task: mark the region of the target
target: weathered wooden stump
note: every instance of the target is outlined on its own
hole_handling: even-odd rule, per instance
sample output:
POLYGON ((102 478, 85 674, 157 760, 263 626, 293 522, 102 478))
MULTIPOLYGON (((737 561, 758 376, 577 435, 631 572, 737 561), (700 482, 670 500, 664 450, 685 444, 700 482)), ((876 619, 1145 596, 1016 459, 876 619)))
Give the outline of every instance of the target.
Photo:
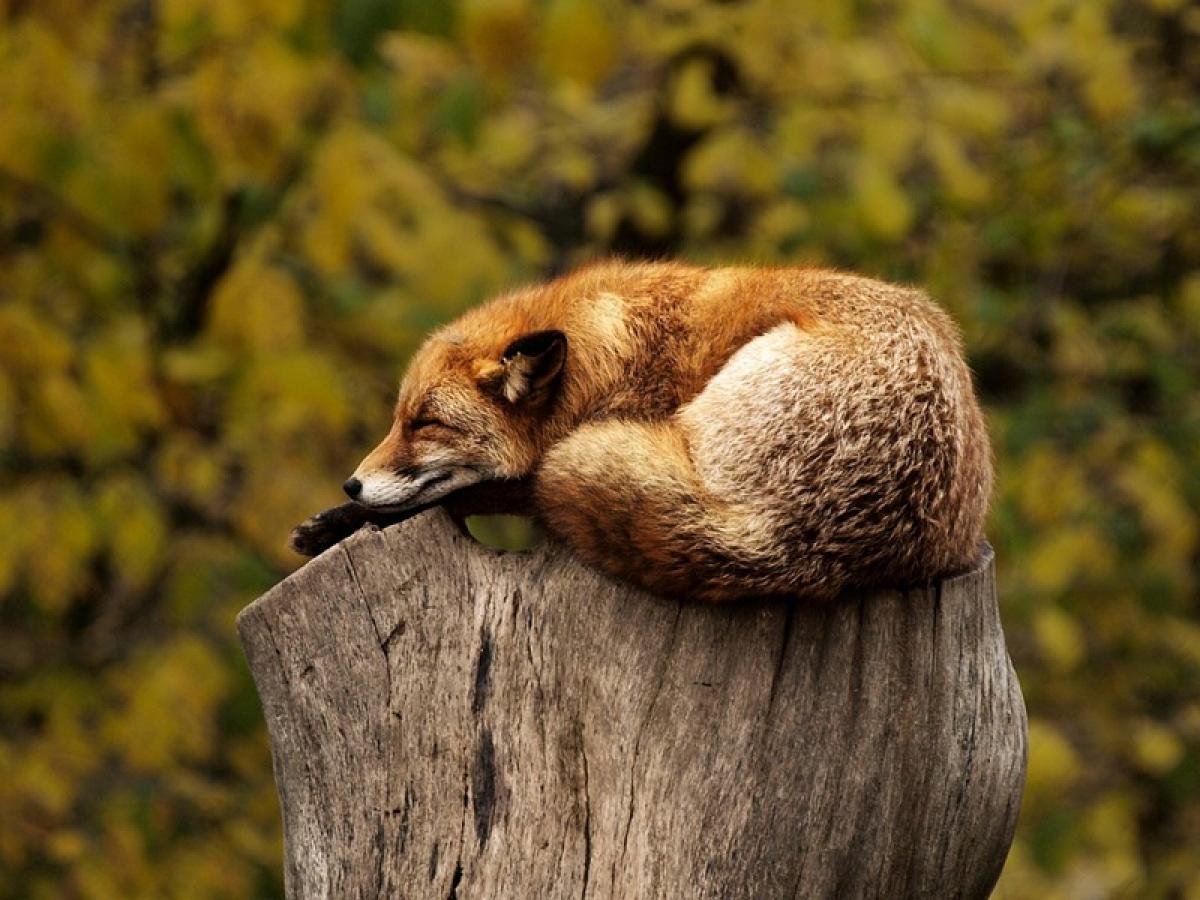
POLYGON ((1005 647, 996 605, 991 551, 986 549, 976 570, 926 590, 880 593, 824 606, 755 603, 712 608, 651 597, 603 578, 553 544, 530 554, 497 554, 461 535, 443 512, 434 511, 382 532, 362 532, 302 568, 242 612, 238 626, 265 710, 284 818, 287 895, 292 898, 717 898, 986 897, 998 876, 1012 838, 1024 777, 1027 726, 1022 698, 1005 647))

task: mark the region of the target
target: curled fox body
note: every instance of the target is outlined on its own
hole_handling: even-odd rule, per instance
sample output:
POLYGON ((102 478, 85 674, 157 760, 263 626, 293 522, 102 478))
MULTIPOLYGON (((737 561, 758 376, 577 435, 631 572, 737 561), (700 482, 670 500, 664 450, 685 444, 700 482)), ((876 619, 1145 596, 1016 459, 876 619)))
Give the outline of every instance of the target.
MULTIPOLYGON (((991 463, 986 431, 954 324, 919 291, 839 272, 788 268, 700 268, 671 263, 611 263, 589 266, 552 282, 500 296, 433 333, 412 360, 403 380, 391 431, 345 484, 357 510, 384 516, 486 496, 479 510, 530 512, 588 563, 656 593, 716 601, 752 594, 827 599, 850 587, 915 584, 967 566, 976 558, 991 487, 991 463)), ((323 549, 330 536, 311 524, 298 529, 292 541, 308 551, 323 549)))

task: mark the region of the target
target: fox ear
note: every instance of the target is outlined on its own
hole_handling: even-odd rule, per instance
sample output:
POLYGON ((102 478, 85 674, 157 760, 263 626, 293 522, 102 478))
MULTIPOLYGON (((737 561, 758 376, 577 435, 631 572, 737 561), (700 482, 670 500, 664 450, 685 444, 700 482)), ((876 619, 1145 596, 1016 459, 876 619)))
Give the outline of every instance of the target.
POLYGON ((555 383, 563 368, 567 349, 566 336, 561 331, 548 330, 531 333, 515 340, 505 350, 494 373, 494 384, 501 395, 510 403, 542 399, 555 383))

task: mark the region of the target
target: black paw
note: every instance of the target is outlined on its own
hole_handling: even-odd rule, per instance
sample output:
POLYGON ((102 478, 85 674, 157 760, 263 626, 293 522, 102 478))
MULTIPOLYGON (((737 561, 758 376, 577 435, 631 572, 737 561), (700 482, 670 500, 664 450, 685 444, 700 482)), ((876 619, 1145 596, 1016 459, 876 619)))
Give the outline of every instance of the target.
POLYGON ((314 515, 293 529, 288 542, 290 548, 301 555, 315 557, 352 534, 369 522, 366 512, 355 504, 345 504, 314 515))

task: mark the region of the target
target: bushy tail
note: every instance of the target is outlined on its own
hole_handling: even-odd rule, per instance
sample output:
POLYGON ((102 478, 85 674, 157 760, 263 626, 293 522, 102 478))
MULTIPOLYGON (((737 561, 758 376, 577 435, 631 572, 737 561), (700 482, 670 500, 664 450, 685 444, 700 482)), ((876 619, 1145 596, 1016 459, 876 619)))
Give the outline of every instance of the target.
POLYGON ((781 567, 782 559, 772 543, 773 529, 757 513, 714 496, 704 487, 689 455, 686 440, 678 421, 659 423, 608 422, 583 427, 549 451, 536 479, 537 508, 547 527, 588 562, 613 575, 655 593, 710 602, 760 594, 795 593, 796 583, 781 567))

